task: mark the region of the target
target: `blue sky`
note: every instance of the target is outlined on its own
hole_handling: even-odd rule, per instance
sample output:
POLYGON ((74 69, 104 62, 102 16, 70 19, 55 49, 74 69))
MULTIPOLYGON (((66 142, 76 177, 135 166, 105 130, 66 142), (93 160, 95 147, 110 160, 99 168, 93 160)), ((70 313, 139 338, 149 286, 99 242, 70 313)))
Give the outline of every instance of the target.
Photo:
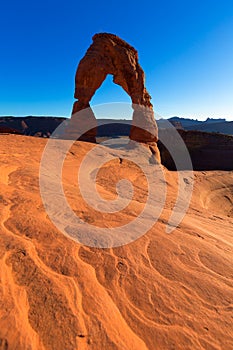
MULTIPOLYGON (((175 115, 203 119, 210 117, 223 117, 233 121, 233 1, 220 0, 152 1, 88 1, 63 1, 55 0, 28 1, 4 0, 0 6, 0 40, 1 46, 0 63, 0 115, 48 115, 69 116, 73 105, 74 78, 77 65, 91 42, 91 37, 98 32, 110 32, 118 35, 135 47, 139 53, 139 61, 146 74, 146 86, 151 95, 155 111, 164 117, 175 115)), ((92 99, 92 104, 116 102, 131 102, 123 89, 112 83, 110 75, 92 99)))

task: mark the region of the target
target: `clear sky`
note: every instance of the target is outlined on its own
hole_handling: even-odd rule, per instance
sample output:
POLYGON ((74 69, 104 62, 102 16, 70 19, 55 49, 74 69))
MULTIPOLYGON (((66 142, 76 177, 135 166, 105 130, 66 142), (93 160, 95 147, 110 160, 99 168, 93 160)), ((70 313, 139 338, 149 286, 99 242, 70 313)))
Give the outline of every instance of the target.
MULTIPOLYGON (((151 95, 155 111, 164 117, 174 116, 174 115, 204 119, 208 117, 223 117, 233 121, 233 0, 178 0, 168 1, 164 0, 130 1, 125 0, 111 1, 45 0, 35 1, 2 0, 0 6, 0 115, 48 115, 69 116, 73 105, 74 78, 77 65, 90 44, 93 34, 100 32, 108 32, 116 34, 138 49, 140 63, 146 74, 146 86, 151 95)), ((130 102, 129 98, 120 87, 112 83, 110 76, 95 95, 91 104, 111 102, 130 102)))

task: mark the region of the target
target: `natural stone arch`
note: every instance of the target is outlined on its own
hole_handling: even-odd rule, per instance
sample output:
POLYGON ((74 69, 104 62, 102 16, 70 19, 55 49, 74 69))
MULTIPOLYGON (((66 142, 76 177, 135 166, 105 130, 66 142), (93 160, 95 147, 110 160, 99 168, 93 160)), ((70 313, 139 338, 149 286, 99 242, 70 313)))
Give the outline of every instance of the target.
MULTIPOLYGON (((80 62, 77 69, 75 79, 75 92, 74 97, 78 100, 73 104, 72 116, 71 120, 76 123, 80 122, 75 117, 76 113, 87 108, 89 111, 84 118, 89 118, 93 126, 95 118, 93 113, 90 108, 90 102, 97 89, 99 89, 109 73, 113 76, 113 82, 121 86, 130 97, 132 101, 133 113, 133 122, 129 136, 132 140, 148 144, 158 152, 156 143, 158 140, 158 132, 156 123, 154 117, 153 107, 151 103, 151 97, 145 87, 145 78, 144 73, 138 61, 138 54, 136 50, 126 42, 113 34, 104 33, 100 33, 93 36, 93 42, 80 62)), ((95 141, 96 129, 94 127, 91 131, 86 133, 83 138, 89 141, 95 141)))

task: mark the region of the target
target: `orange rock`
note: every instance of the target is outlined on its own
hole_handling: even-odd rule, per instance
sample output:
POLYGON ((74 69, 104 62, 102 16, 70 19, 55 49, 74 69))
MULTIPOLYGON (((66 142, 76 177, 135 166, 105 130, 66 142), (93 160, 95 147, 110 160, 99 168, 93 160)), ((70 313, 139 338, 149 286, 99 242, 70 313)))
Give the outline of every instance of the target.
MULTIPOLYGON (((158 132, 156 123, 154 117, 153 107, 150 101, 151 98, 145 87, 145 78, 144 73, 138 61, 138 54, 136 50, 126 42, 115 35, 106 33, 100 33, 93 36, 93 42, 80 62, 77 69, 75 80, 75 92, 74 97, 78 100, 74 103, 72 115, 81 110, 90 107, 89 103, 96 91, 101 85, 108 74, 113 75, 113 82, 121 86, 131 98, 134 110, 133 117, 133 124, 130 135, 131 140, 147 143, 148 142, 157 142, 158 138, 158 132)), ((90 137, 93 138, 93 131, 90 137)))

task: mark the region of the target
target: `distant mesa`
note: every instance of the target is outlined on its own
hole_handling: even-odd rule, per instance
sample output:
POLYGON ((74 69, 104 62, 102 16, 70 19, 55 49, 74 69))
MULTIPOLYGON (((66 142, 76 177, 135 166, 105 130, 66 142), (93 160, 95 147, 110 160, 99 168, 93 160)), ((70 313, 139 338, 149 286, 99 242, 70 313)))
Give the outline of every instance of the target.
POLYGON ((130 97, 132 101, 133 115, 132 125, 129 136, 131 140, 149 144, 153 148, 159 160, 159 152, 157 147, 158 135, 158 131, 154 116, 153 107, 151 103, 151 97, 145 87, 145 78, 144 73, 138 61, 138 54, 136 50, 126 42, 114 34, 100 33, 93 36, 93 42, 80 62, 77 69, 75 80, 75 92, 74 97, 78 100, 74 103, 72 114, 70 132, 73 133, 75 139, 75 133, 80 124, 85 122, 92 127, 79 139, 88 141, 95 142, 97 131, 97 123, 93 112, 90 107, 90 102, 97 89, 98 89, 109 74, 113 76, 113 82, 121 86, 130 97), (85 110, 84 117, 76 112, 85 110))
POLYGON ((168 120, 173 124, 178 123, 182 125, 183 129, 187 130, 191 130, 209 132, 221 133, 224 134, 233 135, 233 123, 232 121, 228 121, 227 122, 225 118, 208 118, 204 121, 186 118, 173 117, 168 120))

